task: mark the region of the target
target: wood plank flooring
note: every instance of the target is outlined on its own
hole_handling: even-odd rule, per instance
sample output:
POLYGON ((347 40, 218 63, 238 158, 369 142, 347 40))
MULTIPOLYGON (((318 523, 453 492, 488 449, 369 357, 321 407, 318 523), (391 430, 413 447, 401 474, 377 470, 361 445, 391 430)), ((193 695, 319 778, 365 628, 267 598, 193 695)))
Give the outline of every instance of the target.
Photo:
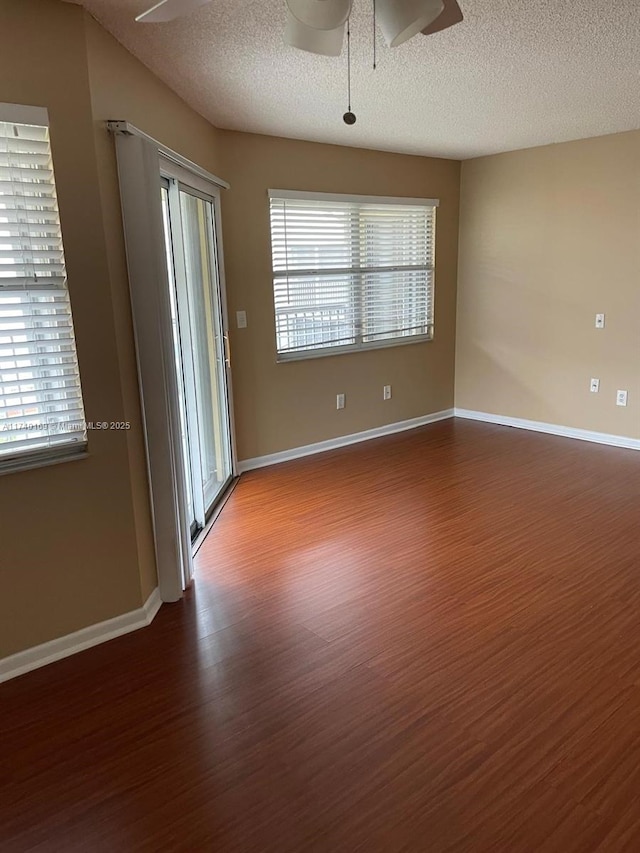
POLYGON ((244 475, 198 555, 196 581, 182 602, 162 608, 152 626, 0 686, 0 850, 4 853, 44 852, 215 851, 219 853, 356 853, 482 853, 640 851, 640 453, 465 421, 452 421, 244 475))

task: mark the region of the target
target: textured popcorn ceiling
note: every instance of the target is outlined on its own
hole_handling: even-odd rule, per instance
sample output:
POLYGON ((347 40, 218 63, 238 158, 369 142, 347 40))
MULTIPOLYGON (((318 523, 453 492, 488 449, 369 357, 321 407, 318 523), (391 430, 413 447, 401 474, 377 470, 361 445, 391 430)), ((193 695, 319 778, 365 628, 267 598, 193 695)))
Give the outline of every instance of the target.
POLYGON ((319 57, 294 50, 283 43, 284 0, 215 0, 182 19, 166 24, 136 24, 133 17, 153 4, 153 0, 79 0, 110 32, 183 98, 218 127, 385 150, 460 158, 640 128, 640 0, 460 0, 466 21, 448 31, 428 37, 419 36, 391 51, 378 33, 378 70, 372 71, 372 0, 354 0, 352 19, 352 105, 358 124, 347 128, 341 118, 347 107, 346 49, 340 58, 319 57))

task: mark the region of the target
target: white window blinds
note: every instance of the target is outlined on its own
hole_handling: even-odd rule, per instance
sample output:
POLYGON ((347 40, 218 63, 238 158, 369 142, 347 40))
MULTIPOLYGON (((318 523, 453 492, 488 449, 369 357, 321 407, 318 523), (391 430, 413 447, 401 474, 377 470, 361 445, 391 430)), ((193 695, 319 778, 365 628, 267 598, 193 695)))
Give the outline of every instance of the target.
POLYGON ((269 190, 276 334, 278 359, 299 358, 431 339, 433 327, 433 309, 436 200, 375 198, 269 190))
POLYGON ((71 447, 82 449, 86 440, 84 415, 69 296, 67 291, 65 265, 46 115, 44 110, 0 104, 0 470, 12 467, 13 462, 28 457, 32 461, 66 453, 71 447), (17 114, 22 121, 12 120, 17 114), (36 114, 32 119, 29 108, 36 114))

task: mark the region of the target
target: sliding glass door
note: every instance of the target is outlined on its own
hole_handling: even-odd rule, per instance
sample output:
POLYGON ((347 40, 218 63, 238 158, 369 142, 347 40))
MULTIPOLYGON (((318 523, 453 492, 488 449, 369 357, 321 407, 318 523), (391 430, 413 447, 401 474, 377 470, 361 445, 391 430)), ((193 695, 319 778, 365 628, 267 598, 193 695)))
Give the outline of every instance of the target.
POLYGON ((228 378, 228 344, 224 327, 220 271, 218 261, 215 198, 172 177, 164 177, 161 187, 165 238, 170 281, 173 340, 180 396, 181 441, 187 475, 187 505, 193 538, 202 529, 233 475, 228 378))

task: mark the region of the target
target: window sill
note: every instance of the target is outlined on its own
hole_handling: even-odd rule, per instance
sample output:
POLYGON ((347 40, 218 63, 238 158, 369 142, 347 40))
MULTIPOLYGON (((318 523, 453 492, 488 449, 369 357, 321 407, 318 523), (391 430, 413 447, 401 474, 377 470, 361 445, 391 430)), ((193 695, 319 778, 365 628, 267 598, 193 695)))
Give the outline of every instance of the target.
POLYGON ((87 441, 75 445, 58 448, 41 450, 19 456, 0 458, 0 475, 39 468, 89 458, 87 441))
POLYGON ((433 332, 422 335, 393 339, 361 345, 354 345, 327 347, 323 349, 297 351, 289 353, 277 353, 276 359, 277 363, 283 363, 348 354, 368 352, 374 350, 425 343, 433 341, 433 332))

